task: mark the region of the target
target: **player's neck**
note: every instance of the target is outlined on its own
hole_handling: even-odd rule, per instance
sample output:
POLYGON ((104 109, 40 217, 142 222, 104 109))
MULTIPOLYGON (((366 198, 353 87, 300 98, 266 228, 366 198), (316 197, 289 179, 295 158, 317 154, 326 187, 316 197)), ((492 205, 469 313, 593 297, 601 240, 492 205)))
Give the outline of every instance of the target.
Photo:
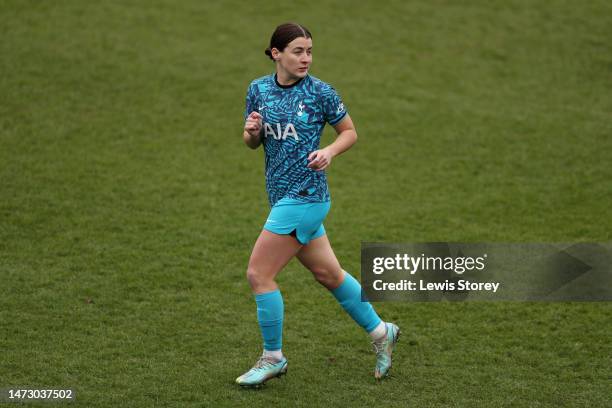
POLYGON ((304 78, 296 77, 291 75, 286 72, 278 70, 276 73, 276 80, 278 84, 284 87, 287 87, 295 84, 304 78))

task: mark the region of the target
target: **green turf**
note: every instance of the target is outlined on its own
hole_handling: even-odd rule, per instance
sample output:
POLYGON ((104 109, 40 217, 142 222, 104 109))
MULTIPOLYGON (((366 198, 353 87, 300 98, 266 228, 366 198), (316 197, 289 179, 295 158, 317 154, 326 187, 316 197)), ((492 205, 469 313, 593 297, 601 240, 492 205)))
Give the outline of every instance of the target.
MULTIPOLYGON (((606 1, 430 1, 346 2, 55 1, 4 0, 0 10, 0 386, 69 387, 76 389, 78 406, 250 406, 461 406, 596 407, 611 406, 611 303, 376 303, 382 318, 398 322, 405 333, 394 359, 393 378, 378 385, 372 377, 374 359, 365 335, 295 261, 279 276, 286 307, 284 349, 289 359, 289 375, 258 392, 239 390, 232 381, 255 362, 261 347, 254 302, 244 275, 250 251, 267 213, 262 152, 248 150, 240 140, 245 93, 249 82, 274 68, 262 52, 275 25, 293 19, 309 27, 315 37, 313 74, 334 85, 341 93, 359 132, 359 142, 349 153, 334 160, 328 174, 334 204, 325 227, 343 267, 359 275, 360 241, 413 242, 440 241, 474 242, 607 241, 612 240, 612 5, 606 1)), ((328 144, 334 136, 328 128, 323 141, 328 144)))

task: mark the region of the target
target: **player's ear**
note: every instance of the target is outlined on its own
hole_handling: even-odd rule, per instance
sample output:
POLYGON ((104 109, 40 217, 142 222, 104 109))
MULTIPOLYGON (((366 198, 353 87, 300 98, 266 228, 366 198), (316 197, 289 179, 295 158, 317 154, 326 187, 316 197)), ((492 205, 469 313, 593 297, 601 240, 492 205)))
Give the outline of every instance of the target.
POLYGON ((280 51, 276 48, 272 48, 271 51, 272 57, 276 62, 280 57, 280 51))

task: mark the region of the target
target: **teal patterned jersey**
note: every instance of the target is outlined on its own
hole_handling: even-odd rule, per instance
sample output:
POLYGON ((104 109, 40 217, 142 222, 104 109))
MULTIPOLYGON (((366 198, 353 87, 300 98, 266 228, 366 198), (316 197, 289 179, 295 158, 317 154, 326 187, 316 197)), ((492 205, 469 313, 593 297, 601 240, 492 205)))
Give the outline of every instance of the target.
POLYGON ((324 202, 330 199, 325 171, 316 171, 308 168, 308 155, 319 148, 320 138, 326 123, 334 125, 341 121, 347 113, 339 95, 330 85, 314 77, 308 75, 296 83, 289 86, 282 86, 277 82, 275 73, 254 80, 249 86, 246 101, 245 120, 251 112, 256 111, 262 115, 262 141, 265 152, 265 165, 266 187, 271 207, 282 198, 291 198, 303 202, 324 202))

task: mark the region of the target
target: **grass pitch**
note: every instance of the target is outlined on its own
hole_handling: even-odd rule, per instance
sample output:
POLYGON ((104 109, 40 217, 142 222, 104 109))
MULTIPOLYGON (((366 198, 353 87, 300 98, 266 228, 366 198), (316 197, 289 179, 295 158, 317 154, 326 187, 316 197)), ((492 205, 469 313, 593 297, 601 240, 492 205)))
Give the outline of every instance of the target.
MULTIPOLYGON (((0 8, 0 387, 75 388, 78 406, 253 406, 460 406, 610 406, 612 308, 609 303, 379 303, 374 306, 384 319, 398 322, 404 334, 395 355, 392 378, 380 384, 373 379, 374 358, 365 335, 296 261, 278 277, 287 308, 283 347, 289 359, 289 374, 258 392, 242 391, 232 380, 255 362, 261 347, 254 302, 244 276, 250 250, 268 212, 264 189, 262 151, 251 151, 241 142, 242 114, 248 81, 274 69, 263 53, 272 30, 281 22, 294 19, 309 27, 314 37, 314 62, 311 73, 337 87, 356 125, 361 140, 351 151, 334 160, 328 174, 334 204, 325 226, 343 267, 358 276, 360 241, 412 242, 441 241, 473 242, 606 241, 611 240, 612 164, 612 8, 607 1, 483 1, 296 2, 100 1, 18 1, 2 1, 0 8)), ((334 133, 328 128, 322 141, 329 144, 334 133)))

